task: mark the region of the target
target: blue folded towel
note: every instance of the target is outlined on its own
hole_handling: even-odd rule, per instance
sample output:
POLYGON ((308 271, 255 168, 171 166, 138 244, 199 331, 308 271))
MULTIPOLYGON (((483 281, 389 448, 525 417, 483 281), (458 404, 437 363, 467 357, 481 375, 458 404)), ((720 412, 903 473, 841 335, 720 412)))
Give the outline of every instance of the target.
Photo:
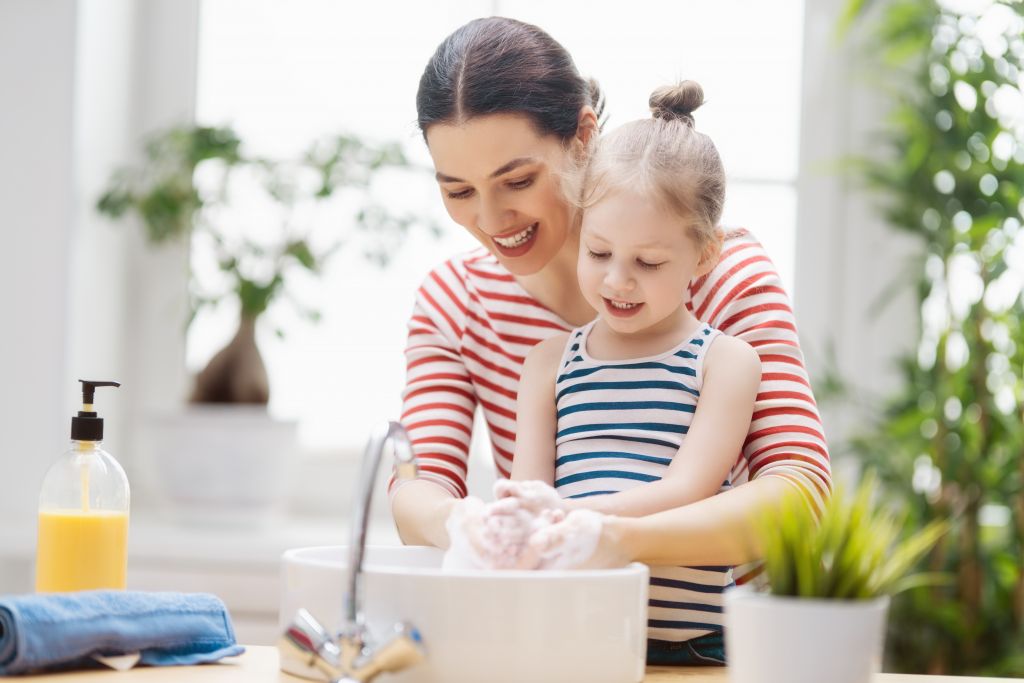
POLYGON ((140 663, 157 666, 206 663, 245 652, 237 643, 226 607, 218 597, 207 594, 156 593, 116 591, 90 591, 86 592, 0 597, 0 676, 56 668, 66 668, 89 664, 93 655, 114 655, 140 652, 140 663))

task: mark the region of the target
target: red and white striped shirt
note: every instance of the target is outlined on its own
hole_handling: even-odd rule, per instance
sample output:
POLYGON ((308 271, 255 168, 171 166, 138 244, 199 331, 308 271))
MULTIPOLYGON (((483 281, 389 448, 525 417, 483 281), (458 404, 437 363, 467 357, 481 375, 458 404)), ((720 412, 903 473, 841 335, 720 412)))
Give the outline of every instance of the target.
MULTIPOLYGON (((481 248, 451 259, 432 271, 419 289, 410 323, 406 352, 407 378, 401 422, 409 432, 422 479, 431 480, 459 498, 467 495, 468 456, 474 412, 479 404, 489 430, 498 475, 510 477, 516 432, 516 396, 524 358, 536 343, 573 327, 536 301, 490 253, 481 248)), ((832 485, 829 458, 821 422, 804 365, 791 306, 776 269, 760 243, 748 231, 740 230, 728 233, 719 262, 709 274, 691 284, 689 307, 697 318, 729 335, 744 339, 760 354, 763 376, 743 452, 730 478, 734 485, 762 476, 781 476, 800 487, 819 510, 832 485)))

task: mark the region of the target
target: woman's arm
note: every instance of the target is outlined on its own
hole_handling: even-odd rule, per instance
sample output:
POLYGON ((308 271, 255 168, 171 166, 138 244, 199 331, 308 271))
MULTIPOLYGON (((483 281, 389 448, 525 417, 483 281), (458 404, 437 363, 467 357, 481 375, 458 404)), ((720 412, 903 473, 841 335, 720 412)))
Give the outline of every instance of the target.
POLYGON ((511 480, 536 480, 552 486, 554 475, 556 427, 555 382, 558 366, 569 335, 559 334, 536 345, 526 357, 520 379, 517 401, 516 443, 511 480))
POLYGON ((597 567, 620 566, 633 560, 654 565, 706 566, 723 565, 737 565, 760 559, 760 550, 754 533, 760 517, 772 514, 787 495, 802 493, 798 483, 783 477, 761 477, 733 489, 692 504, 643 517, 625 517, 609 516, 605 518, 598 548, 586 566, 597 567))
POLYGON ((466 479, 474 413, 477 401, 471 379, 460 352, 468 293, 454 269, 459 265, 453 262, 440 267, 427 277, 417 294, 416 303, 410 322, 406 350, 407 376, 401 421, 409 434, 419 471, 417 480, 412 482, 389 482, 392 510, 400 536, 405 543, 447 547, 448 541, 444 523, 456 500, 467 495, 466 479))
POLYGON ((391 503, 392 512, 402 542, 407 545, 427 545, 447 549, 449 540, 445 524, 454 506, 460 500, 430 480, 418 479, 401 485, 393 495, 391 503))
POLYGON ((702 385, 694 416, 683 442, 662 479, 614 494, 590 497, 569 503, 570 508, 585 508, 612 515, 635 517, 652 514, 689 504, 713 495, 719 491, 739 457, 749 424, 761 374, 761 363, 755 351, 743 341, 722 335, 712 343, 704 360, 702 385))
MULTIPOLYGON (((750 426, 743 448, 745 470, 734 472, 736 481, 760 479, 767 476, 783 478, 800 486, 812 506, 819 509, 830 495, 831 473, 826 440, 803 359, 791 304, 777 271, 761 244, 744 230, 728 235, 718 264, 705 278, 691 285, 692 303, 695 316, 726 334, 746 341, 759 355, 762 366, 761 384, 757 394, 750 426)), ((736 491, 746 488, 744 483, 736 491)))

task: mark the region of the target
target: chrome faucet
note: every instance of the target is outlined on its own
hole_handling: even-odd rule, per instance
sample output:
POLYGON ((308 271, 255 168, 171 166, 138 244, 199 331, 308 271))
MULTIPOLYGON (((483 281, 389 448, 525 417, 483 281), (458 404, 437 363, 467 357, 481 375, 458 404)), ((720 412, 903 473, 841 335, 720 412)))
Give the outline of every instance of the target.
POLYGON ((410 440, 400 423, 391 421, 371 437, 364 452, 359 485, 356 491, 350 537, 347 585, 343 607, 343 623, 339 633, 334 637, 304 609, 300 609, 290 626, 279 640, 278 647, 282 661, 300 663, 318 671, 324 679, 336 683, 360 683, 370 681, 381 673, 405 669, 423 660, 425 652, 419 632, 411 625, 404 622, 397 624, 391 637, 379 644, 372 643, 364 622, 361 598, 362 573, 369 514, 380 461, 386 444, 393 442, 396 478, 402 480, 415 478, 417 472, 410 440))

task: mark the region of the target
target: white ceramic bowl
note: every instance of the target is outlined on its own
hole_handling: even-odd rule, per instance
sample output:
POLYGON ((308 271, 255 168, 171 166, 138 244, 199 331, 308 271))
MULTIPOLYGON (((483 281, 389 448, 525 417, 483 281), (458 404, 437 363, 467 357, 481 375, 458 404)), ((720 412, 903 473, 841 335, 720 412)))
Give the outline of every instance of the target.
MULTIPOLYGON (((427 652, 427 662, 399 674, 382 676, 379 680, 397 683, 637 683, 644 678, 648 584, 648 568, 640 563, 613 570, 547 571, 441 572, 442 552, 433 547, 369 546, 364 564, 363 607, 372 636, 385 636, 396 622, 407 620, 420 630, 427 652)), ((336 630, 341 620, 347 553, 343 546, 292 549, 284 553, 280 625, 283 632, 299 608, 305 608, 328 629, 336 630)), ((316 679, 309 669, 285 664, 286 672, 316 679)))

